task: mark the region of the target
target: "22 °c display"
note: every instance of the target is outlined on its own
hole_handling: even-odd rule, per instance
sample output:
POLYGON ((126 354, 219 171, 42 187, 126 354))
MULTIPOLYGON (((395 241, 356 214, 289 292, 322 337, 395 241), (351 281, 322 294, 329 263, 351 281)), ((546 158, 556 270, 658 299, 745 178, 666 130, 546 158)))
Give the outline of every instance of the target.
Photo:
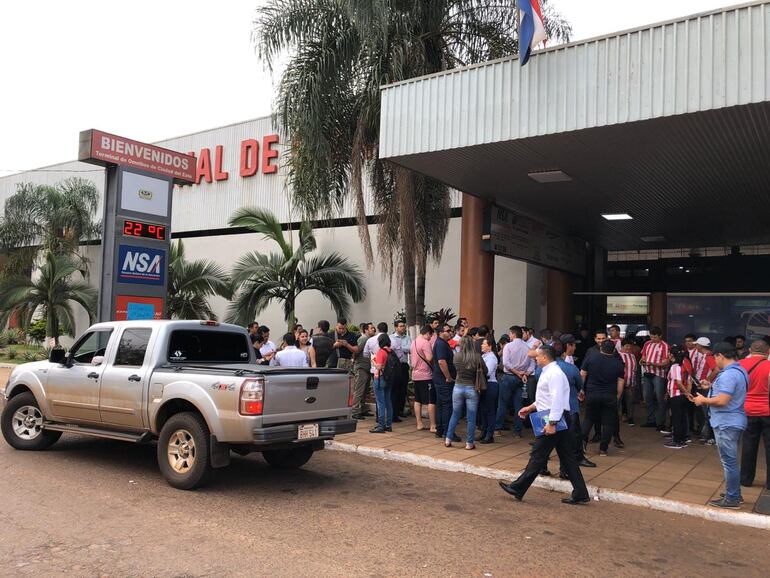
POLYGON ((167 227, 163 225, 151 224, 138 221, 125 219, 123 227, 123 236, 138 237, 166 241, 167 227))

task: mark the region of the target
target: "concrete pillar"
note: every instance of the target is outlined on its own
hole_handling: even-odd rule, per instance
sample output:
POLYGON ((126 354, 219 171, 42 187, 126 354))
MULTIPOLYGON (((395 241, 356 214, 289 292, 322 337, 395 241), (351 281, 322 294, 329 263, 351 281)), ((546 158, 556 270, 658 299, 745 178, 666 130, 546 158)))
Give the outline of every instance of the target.
POLYGON ((493 320, 494 282, 494 253, 482 250, 483 221, 486 202, 463 192, 461 240, 460 283, 460 316, 467 317, 470 325, 475 326, 485 324, 492 328, 493 320))
POLYGON ((571 276, 567 273, 557 270, 549 269, 547 272, 547 323, 549 328, 554 329, 559 329, 564 332, 571 332, 575 324, 574 316, 573 295, 573 281, 571 276))
POLYGON ((651 326, 658 326, 664 331, 664 337, 666 333, 667 317, 667 294, 663 292, 653 292, 650 297, 650 322, 651 326))

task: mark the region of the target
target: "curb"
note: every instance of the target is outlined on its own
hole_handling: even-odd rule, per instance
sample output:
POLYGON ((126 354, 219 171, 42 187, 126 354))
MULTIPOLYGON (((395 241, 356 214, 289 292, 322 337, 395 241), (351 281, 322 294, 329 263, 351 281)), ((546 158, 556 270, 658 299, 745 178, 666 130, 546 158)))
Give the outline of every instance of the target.
MULTIPOLYGON (((591 497, 596 501, 604 501, 627 505, 646 507, 654 510, 685 515, 708 520, 761 529, 770 529, 770 516, 746 512, 726 511, 668 499, 603 488, 592 485, 587 485, 591 497)), ((357 454, 387 460, 401 462, 437 470, 464 473, 492 479, 511 479, 516 473, 482 466, 478 466, 426 456, 382 448, 374 448, 335 441, 326 441, 326 448, 331 450, 357 454)), ((538 477, 532 485, 536 487, 562 493, 571 493, 572 486, 568 481, 554 478, 538 477)))

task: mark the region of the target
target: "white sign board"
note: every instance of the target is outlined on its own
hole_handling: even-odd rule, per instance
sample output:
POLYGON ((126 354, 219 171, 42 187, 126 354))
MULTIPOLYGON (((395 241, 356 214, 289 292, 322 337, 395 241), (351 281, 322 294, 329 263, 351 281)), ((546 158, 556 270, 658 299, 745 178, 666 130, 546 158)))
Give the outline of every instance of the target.
POLYGON ((121 211, 131 211, 153 215, 165 218, 168 217, 169 195, 169 186, 167 181, 130 172, 124 171, 121 192, 121 211))
POLYGON ((649 297, 645 295, 641 296, 607 296, 607 314, 630 315, 647 315, 649 312, 649 297))

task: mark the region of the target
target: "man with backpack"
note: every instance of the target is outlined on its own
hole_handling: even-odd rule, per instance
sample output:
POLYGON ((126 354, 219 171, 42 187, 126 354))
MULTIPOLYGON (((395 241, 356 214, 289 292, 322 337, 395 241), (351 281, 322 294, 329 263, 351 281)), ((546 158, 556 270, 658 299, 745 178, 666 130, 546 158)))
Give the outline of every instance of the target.
POLYGON ((383 433, 392 431, 393 411, 391 392, 392 384, 396 378, 400 369, 400 362, 395 354, 391 349, 390 337, 384 332, 378 336, 378 349, 372 361, 372 366, 374 373, 373 387, 375 394, 377 409, 377 425, 371 429, 369 433, 383 433))

